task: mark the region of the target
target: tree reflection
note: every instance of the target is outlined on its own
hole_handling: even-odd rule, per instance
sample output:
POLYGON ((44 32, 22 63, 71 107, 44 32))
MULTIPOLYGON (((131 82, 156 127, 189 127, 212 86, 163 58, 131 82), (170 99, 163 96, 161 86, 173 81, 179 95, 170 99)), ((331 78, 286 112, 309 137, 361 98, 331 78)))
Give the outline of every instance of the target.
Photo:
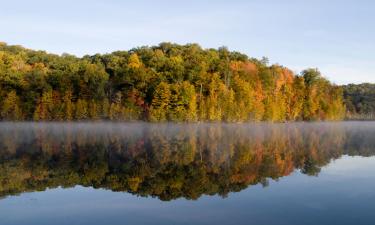
POLYGON ((372 156, 375 152, 374 127, 371 123, 365 125, 358 123, 315 123, 267 124, 155 124, 131 123, 127 124, 99 123, 88 124, 80 123, 0 123, 0 198, 24 192, 45 190, 46 188, 69 187, 80 185, 131 193, 141 196, 157 197, 162 200, 169 200, 179 198, 196 199, 205 194, 226 196, 231 192, 236 192, 255 184, 268 185, 268 179, 276 180, 297 170, 308 175, 317 176, 323 166, 345 154, 351 155, 372 156))

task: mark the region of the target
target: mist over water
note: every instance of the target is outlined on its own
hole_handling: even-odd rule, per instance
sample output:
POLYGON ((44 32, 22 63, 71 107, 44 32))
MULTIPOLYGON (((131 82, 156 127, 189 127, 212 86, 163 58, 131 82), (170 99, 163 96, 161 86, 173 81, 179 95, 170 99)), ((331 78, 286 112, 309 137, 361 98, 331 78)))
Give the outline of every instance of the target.
MULTIPOLYGON (((58 122, 2 122, 0 125, 0 135, 1 141, 11 140, 14 144, 29 143, 38 140, 42 142, 49 141, 86 141, 91 143, 96 142, 109 141, 127 141, 136 138, 150 138, 155 136, 169 140, 183 136, 187 138, 215 138, 215 142, 222 143, 224 142, 233 144, 242 140, 261 139, 266 141, 273 138, 294 138, 298 137, 309 138, 310 135, 314 134, 321 138, 326 135, 338 135, 337 132, 344 132, 348 135, 365 135, 375 131, 375 122, 334 122, 330 123, 324 122, 308 123, 304 122, 296 123, 247 123, 243 124, 223 123, 194 123, 190 124, 162 123, 145 123, 141 122, 127 123, 103 122, 74 122, 70 123, 58 122)), ((363 141, 371 141, 369 139, 363 141)))
MULTIPOLYGON (((98 202, 97 208, 102 204, 99 219, 113 214, 107 210, 116 205, 126 212, 130 209, 121 199, 127 194, 127 204, 134 204, 144 213, 152 217, 153 213, 144 207, 164 202, 166 207, 178 213, 189 209, 181 205, 181 201, 196 202, 197 209, 206 210, 204 204, 220 202, 217 206, 240 213, 236 218, 239 224, 245 224, 250 219, 241 211, 248 208, 259 214, 252 215, 251 219, 268 224, 278 224, 277 215, 272 216, 275 220, 263 220, 268 216, 263 214, 269 209, 288 215, 300 209, 304 221, 318 221, 317 217, 310 215, 311 206, 331 204, 334 196, 339 205, 329 205, 338 210, 345 207, 362 216, 365 225, 370 214, 365 214, 374 204, 368 203, 371 199, 375 200, 373 172, 375 168, 375 122, 362 122, 282 123, 278 124, 264 123, 235 124, 227 123, 199 123, 194 124, 156 123, 114 123, 110 122, 80 123, 23 123, 0 123, 0 210, 11 213, 5 205, 10 201, 20 209, 27 207, 21 204, 28 196, 57 202, 47 207, 51 211, 60 204, 83 204, 90 208, 90 201, 98 202), (288 195, 285 203, 293 199, 297 205, 283 206, 280 197, 288 195), (357 212, 360 208, 352 208, 348 203, 368 206, 357 212), (59 193, 65 193, 58 197, 47 197, 59 193), (265 199, 275 204, 267 206, 265 199), (346 199, 355 194, 356 199, 346 199), (360 191, 354 194, 351 189, 360 191), (258 211, 263 206, 265 211, 258 211), (146 197, 156 198, 152 200, 146 197)), ((9 217, 2 217, 9 219, 0 221, 5 224, 21 224, 9 217)), ((175 224, 182 224, 183 215, 176 214, 175 224)), ((114 220, 121 224, 123 213, 117 213, 114 220)), ((195 224, 213 224, 213 217, 206 223, 194 219, 195 224)), ((344 225, 350 218, 334 221, 344 225)), ((155 218, 156 224, 163 224, 166 220, 155 218)), ((40 219, 34 220, 27 218, 33 224, 39 224, 40 219)), ((139 222, 131 212, 127 217, 139 222)), ((288 220, 288 224, 300 224, 295 221, 288 220)), ((56 224, 70 224, 66 220, 56 224)), ((219 218, 221 213, 211 212, 219 218)), ((38 214, 34 206, 31 211, 38 214)), ((84 212, 80 218, 86 220, 84 212)), ((78 213, 83 208, 75 208, 78 213)), ((98 224, 95 219, 91 224, 98 224)), ((318 224, 326 224, 320 220, 318 224)))
POLYGON ((14 193, 49 187, 49 182, 53 180, 53 187, 78 185, 91 186, 146 195, 156 196, 164 201, 182 197, 194 200, 204 194, 217 194, 225 196, 232 191, 238 191, 250 185, 261 183, 267 186, 268 180, 286 176, 297 170, 308 175, 318 175, 322 167, 328 164, 331 160, 339 158, 343 155, 360 156, 371 156, 375 154, 375 123, 350 122, 320 123, 296 123, 274 124, 265 123, 243 124, 210 123, 192 124, 179 124, 167 123, 163 124, 99 122, 95 123, 0 123, 0 162, 4 171, 2 172, 0 194, 4 196, 14 193), (200 179, 206 179, 208 185, 193 194, 185 190, 200 179), (174 180, 174 175, 181 175, 177 188, 171 183, 176 182, 165 179, 165 172, 174 180), (165 183, 160 190, 150 184, 158 175, 161 180, 157 182, 165 183), (68 174, 74 174, 81 179, 70 181, 63 178, 68 174), (24 172, 22 177, 12 177, 12 169, 18 170, 18 175, 24 172), (196 181, 190 176, 192 171, 200 176, 196 181), (107 179, 116 177, 116 185, 107 179), (213 184, 216 188, 210 189, 213 184), (40 168, 34 165, 42 165, 40 168))
POLYGON ((62 152, 66 150, 78 150, 82 147, 95 146, 100 146, 107 151, 117 151, 126 154, 136 149, 136 153, 145 152, 152 152, 157 155, 165 151, 183 152, 185 147, 189 148, 195 159, 197 150, 218 154, 225 154, 228 158, 241 147, 247 145, 249 151, 257 150, 249 146, 268 147, 272 145, 279 151, 288 149, 293 150, 301 149, 305 151, 310 151, 313 144, 325 151, 336 148, 342 154, 366 154, 372 155, 372 148, 375 144, 372 137, 375 132, 375 123, 367 122, 303 123, 291 123, 279 124, 261 123, 239 124, 214 123, 184 124, 167 123, 163 124, 137 123, 114 123, 110 122, 82 123, 36 123, 28 122, 12 123, 0 123, 0 153, 21 153, 33 151, 50 152, 62 152))
MULTIPOLYGON (((216 145, 218 151, 225 151, 240 144, 246 142, 250 144, 265 144, 279 141, 285 143, 293 148, 297 146, 306 148, 314 141, 320 144, 333 145, 330 147, 343 147, 344 152, 349 151, 351 146, 359 146, 358 152, 363 148, 372 148, 375 144, 372 137, 375 132, 375 122, 335 122, 329 123, 325 122, 317 123, 279 123, 275 124, 267 123, 234 124, 220 123, 179 124, 171 123, 137 123, 91 122, 71 123, 49 122, 51 123, 16 122, 3 123, 0 126, 0 151, 27 151, 26 145, 30 148, 37 146, 42 151, 47 151, 46 144, 59 151, 67 147, 73 148, 82 145, 100 145, 113 148, 109 145, 119 145, 116 150, 127 151, 131 144, 140 140, 144 145, 140 146, 140 151, 156 143, 164 141, 178 150, 178 144, 189 144, 195 147, 207 149, 209 145, 216 145)), ((162 146, 156 146, 152 149, 157 152, 163 150, 162 146)), ((286 147, 281 145, 280 148, 286 147)))

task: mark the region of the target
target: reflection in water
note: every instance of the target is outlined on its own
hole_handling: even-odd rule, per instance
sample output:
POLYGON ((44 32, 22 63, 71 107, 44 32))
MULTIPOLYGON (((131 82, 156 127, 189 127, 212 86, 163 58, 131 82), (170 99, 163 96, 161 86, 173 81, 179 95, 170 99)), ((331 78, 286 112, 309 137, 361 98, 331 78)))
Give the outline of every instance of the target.
POLYGON ((71 187, 78 185, 128 192, 142 196, 153 196, 165 201, 178 198, 196 199, 204 194, 225 196, 230 192, 235 192, 259 183, 267 187, 268 179, 277 179, 290 174, 297 169, 308 175, 318 175, 321 167, 325 166, 333 159, 346 155, 372 156, 375 152, 375 127, 373 123, 364 124, 350 122, 346 123, 315 123, 269 124, 187 124, 100 123, 0 123, 0 197, 32 191, 38 191, 58 187, 71 187))

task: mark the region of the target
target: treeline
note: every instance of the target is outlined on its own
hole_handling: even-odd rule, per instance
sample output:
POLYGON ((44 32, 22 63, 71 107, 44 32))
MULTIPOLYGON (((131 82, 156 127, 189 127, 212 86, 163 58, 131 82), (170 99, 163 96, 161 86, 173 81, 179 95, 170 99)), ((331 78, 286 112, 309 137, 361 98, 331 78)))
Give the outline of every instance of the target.
POLYGON ((361 84, 351 84, 343 86, 345 103, 347 110, 347 117, 348 119, 371 120, 375 120, 375 84, 365 83, 361 84))
POLYGON ((338 120, 343 118, 345 113, 341 88, 330 83, 315 69, 308 69, 297 75, 285 67, 278 65, 268 65, 268 59, 258 60, 237 52, 232 52, 223 47, 218 49, 203 49, 197 44, 180 45, 162 42, 159 46, 137 48, 127 51, 118 51, 110 54, 87 56, 80 58, 66 54, 59 56, 40 51, 34 51, 18 46, 10 46, 0 42, 0 120, 70 121, 75 120, 134 120, 157 121, 283 121, 306 120, 338 120))

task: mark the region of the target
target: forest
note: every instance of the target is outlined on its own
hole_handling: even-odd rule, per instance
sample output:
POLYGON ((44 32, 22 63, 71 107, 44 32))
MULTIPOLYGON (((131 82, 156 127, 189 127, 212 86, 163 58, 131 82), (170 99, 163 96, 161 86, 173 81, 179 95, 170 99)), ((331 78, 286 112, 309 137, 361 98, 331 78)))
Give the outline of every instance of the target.
POLYGON ((344 85, 343 87, 345 103, 347 110, 347 116, 346 114, 347 119, 360 120, 375 120, 375 84, 367 83, 361 84, 354 84, 344 85))
POLYGON ((180 122, 209 121, 243 122, 250 121, 274 121, 279 122, 305 120, 342 120, 346 114, 342 87, 333 84, 323 77, 317 69, 307 69, 298 74, 278 64, 270 65, 267 58, 258 59, 252 58, 238 52, 230 51, 224 47, 217 49, 204 49, 196 44, 181 45, 169 43, 162 43, 157 46, 148 46, 135 48, 128 51, 118 51, 108 54, 101 54, 79 57, 67 54, 57 55, 41 51, 35 51, 19 46, 12 46, 0 42, 0 119, 4 121, 67 121, 102 120, 125 121, 141 120, 155 122, 171 121, 180 122))

